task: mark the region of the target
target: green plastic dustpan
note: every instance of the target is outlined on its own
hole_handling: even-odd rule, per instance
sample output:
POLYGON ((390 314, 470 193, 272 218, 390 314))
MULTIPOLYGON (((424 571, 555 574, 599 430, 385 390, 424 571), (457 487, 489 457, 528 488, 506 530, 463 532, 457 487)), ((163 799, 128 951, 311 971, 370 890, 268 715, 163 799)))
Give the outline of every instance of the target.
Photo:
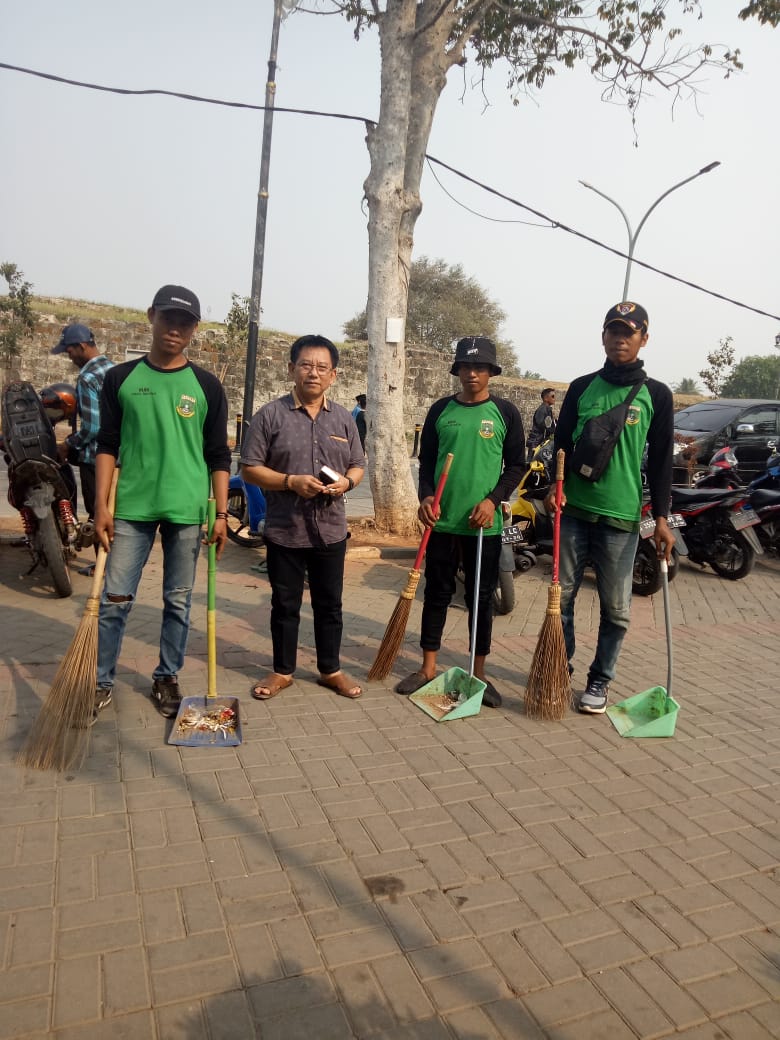
POLYGON ((606 713, 620 736, 637 738, 673 736, 680 707, 679 703, 671 696, 673 659, 669 594, 668 571, 666 560, 662 560, 661 565, 668 666, 666 687, 656 686, 608 707, 606 713))
POLYGON ((418 689, 408 698, 438 722, 450 721, 479 714, 486 683, 474 675, 478 597, 477 592, 480 588, 483 530, 479 528, 475 570, 469 672, 457 667, 451 668, 418 689))
POLYGON ((412 694, 408 698, 438 722, 449 721, 479 714, 481 708, 483 695, 486 686, 485 682, 456 666, 439 675, 412 694))

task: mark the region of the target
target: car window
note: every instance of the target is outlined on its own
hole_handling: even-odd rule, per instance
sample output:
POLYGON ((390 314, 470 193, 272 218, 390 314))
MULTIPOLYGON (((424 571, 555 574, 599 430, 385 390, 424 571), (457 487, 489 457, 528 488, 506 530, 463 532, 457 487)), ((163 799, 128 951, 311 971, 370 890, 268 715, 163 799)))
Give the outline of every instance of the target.
POLYGON ((777 430, 777 409, 772 406, 762 406, 750 409, 742 414, 736 422, 737 425, 745 423, 752 424, 754 428, 754 433, 767 434, 775 434, 777 430))
POLYGON ((720 430, 730 422, 739 414, 739 410, 733 407, 713 405, 699 405, 686 409, 674 415, 674 430, 686 430, 708 432, 715 432, 720 430))

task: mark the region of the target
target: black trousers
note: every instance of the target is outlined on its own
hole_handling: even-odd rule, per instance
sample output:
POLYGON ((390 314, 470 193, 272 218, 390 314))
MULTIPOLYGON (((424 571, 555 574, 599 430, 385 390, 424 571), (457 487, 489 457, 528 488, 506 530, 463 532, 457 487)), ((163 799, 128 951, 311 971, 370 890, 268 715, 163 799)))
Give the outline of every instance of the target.
POLYGON ((293 674, 296 668, 300 615, 305 579, 308 575, 314 626, 314 634, 318 671, 323 674, 331 674, 340 670, 340 649, 343 629, 342 610, 342 595, 346 539, 338 543, 317 548, 289 548, 266 540, 268 575, 272 591, 271 606, 271 629, 274 671, 281 674, 293 674))
POLYGON ((79 466, 83 503, 89 519, 94 519, 96 486, 96 466, 92 464, 81 463, 79 466))
MULTIPOLYGON (((471 633, 478 536, 466 536, 438 533, 435 529, 431 532, 426 553, 424 602, 422 615, 420 647, 424 650, 439 651, 448 608, 456 589, 456 574, 459 563, 463 565, 465 581, 465 597, 469 618, 469 633, 471 633)), ((498 580, 501 537, 491 535, 483 538, 480 584, 478 592, 478 609, 475 648, 475 656, 487 656, 491 648, 493 613, 492 597, 498 580)))

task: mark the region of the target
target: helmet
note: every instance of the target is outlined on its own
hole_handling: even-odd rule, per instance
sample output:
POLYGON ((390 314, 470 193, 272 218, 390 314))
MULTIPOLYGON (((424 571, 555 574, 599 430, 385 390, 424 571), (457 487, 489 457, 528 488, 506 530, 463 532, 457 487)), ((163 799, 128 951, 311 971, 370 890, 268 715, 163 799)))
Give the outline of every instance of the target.
POLYGON ((40 397, 47 416, 53 425, 61 420, 74 418, 76 412, 76 390, 74 386, 66 383, 56 383, 40 391, 40 397))
POLYGON ((709 467, 709 473, 714 474, 721 470, 737 470, 738 466, 738 462, 733 450, 730 446, 727 445, 715 452, 710 460, 709 467))

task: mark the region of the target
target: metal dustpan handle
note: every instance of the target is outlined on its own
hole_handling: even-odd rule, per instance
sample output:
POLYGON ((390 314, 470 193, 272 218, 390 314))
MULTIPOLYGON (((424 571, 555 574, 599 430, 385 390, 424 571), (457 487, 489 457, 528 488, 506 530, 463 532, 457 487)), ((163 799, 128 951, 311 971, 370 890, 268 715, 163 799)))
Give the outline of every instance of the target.
POLYGON ((480 526, 478 534, 474 587, 472 597, 472 612, 471 641, 469 667, 469 676, 473 678, 476 652, 476 640, 478 613, 479 593, 481 577, 481 572, 483 537, 483 528, 480 526))
POLYGON ((665 556, 661 561, 660 567, 662 576, 662 580, 665 626, 667 649, 667 682, 666 686, 667 704, 672 692, 673 660, 673 651, 671 621, 671 614, 668 570, 668 566, 665 556))
MULTIPOLYGON (((207 699, 216 698, 216 564, 216 542, 211 542, 208 546, 208 576, 207 599, 207 699)), ((208 499, 207 514, 209 538, 213 536, 213 530, 216 519, 216 502, 213 497, 208 499)))

